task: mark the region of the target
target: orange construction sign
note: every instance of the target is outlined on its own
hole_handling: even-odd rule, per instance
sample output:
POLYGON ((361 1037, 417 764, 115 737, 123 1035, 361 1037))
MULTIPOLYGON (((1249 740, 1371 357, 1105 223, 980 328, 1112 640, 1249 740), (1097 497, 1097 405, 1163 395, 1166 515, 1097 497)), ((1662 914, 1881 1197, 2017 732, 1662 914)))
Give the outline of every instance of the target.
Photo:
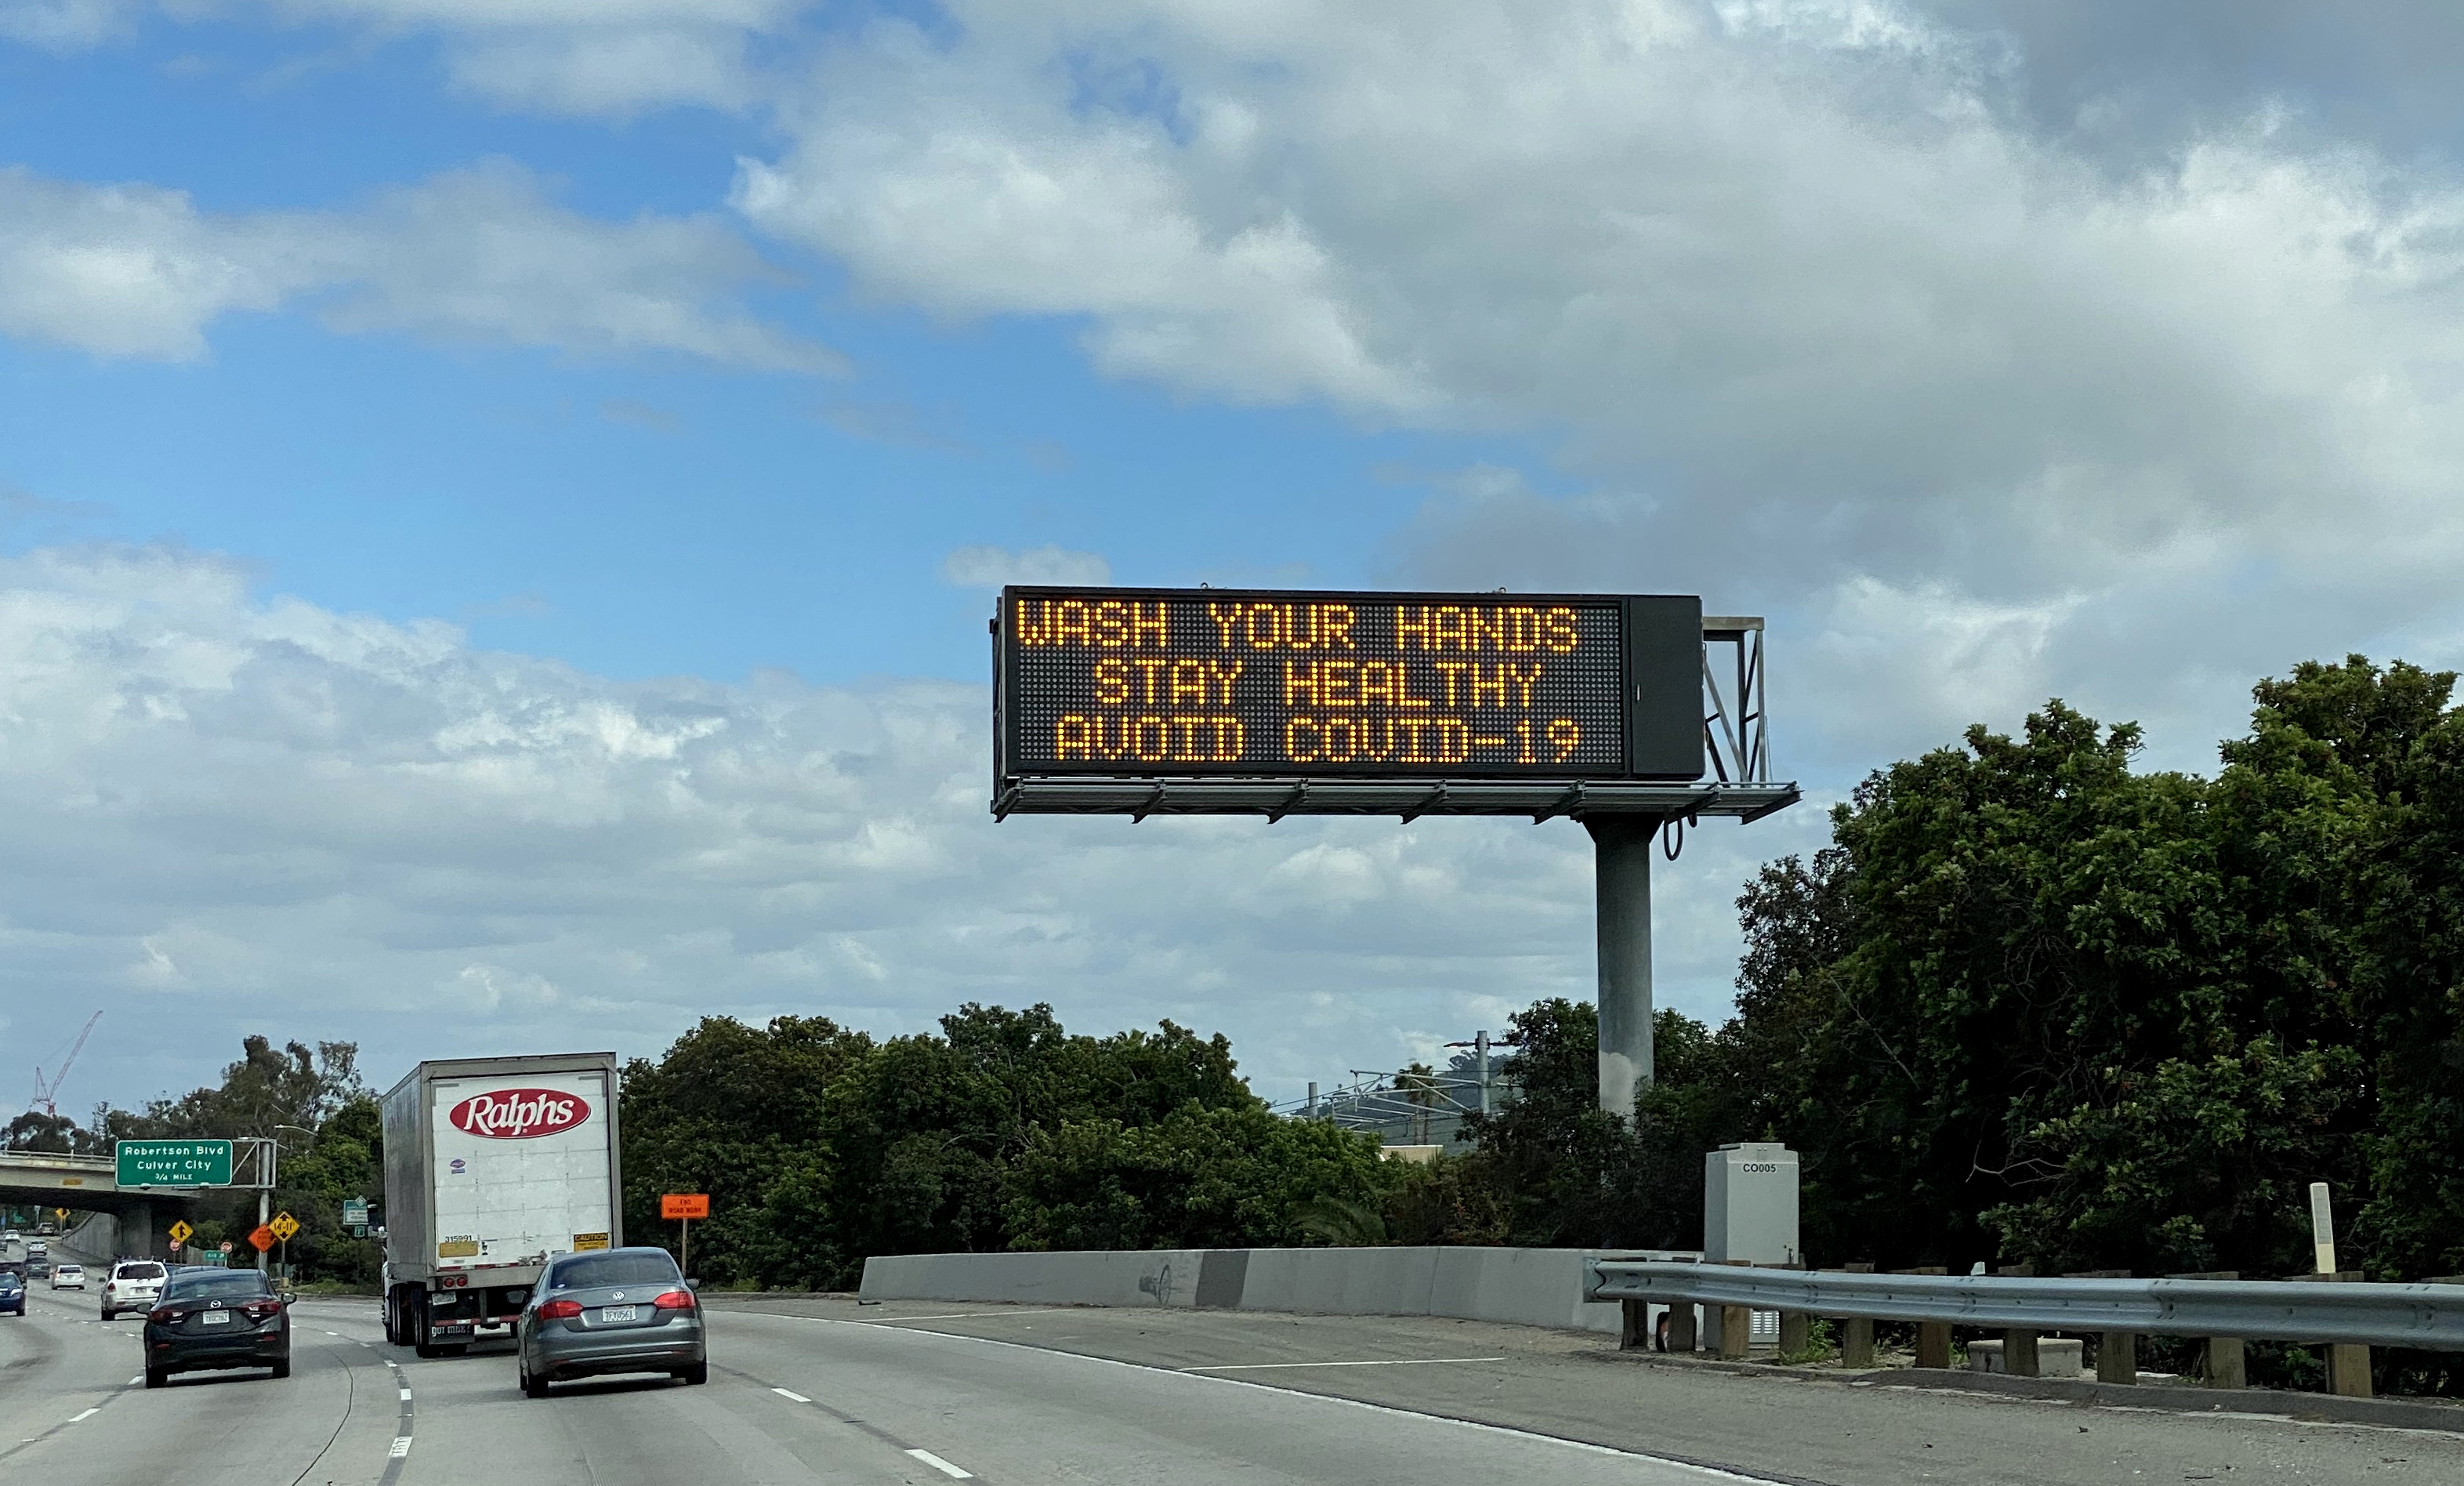
POLYGON ((246 1238, 260 1253, 272 1249, 277 1240, 272 1229, 264 1225, 259 1225, 246 1238))
POLYGON ((662 1195, 662 1218, 667 1219, 705 1219, 709 1216, 710 1199, 707 1194, 687 1194, 671 1193, 662 1195))

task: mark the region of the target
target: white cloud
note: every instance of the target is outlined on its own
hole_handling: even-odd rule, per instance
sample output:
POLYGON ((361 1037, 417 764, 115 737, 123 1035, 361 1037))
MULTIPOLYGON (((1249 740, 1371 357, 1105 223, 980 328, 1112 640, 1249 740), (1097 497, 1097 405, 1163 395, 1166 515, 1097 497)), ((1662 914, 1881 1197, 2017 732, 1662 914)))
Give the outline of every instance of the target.
POLYGON ((271 309, 310 281, 310 276, 260 230, 201 218, 185 194, 145 186, 92 186, 52 181, 12 166, 0 170, 0 332, 73 345, 102 355, 186 358, 204 353, 203 325, 229 311, 271 309))
MULTIPOLYGON (((1281 1095, 1361 1061, 1400 1062, 1408 1031, 1470 1030, 1500 1004, 1588 991, 1592 957, 1587 844, 1574 826, 1463 822, 991 819, 985 806, 988 727, 981 687, 917 683, 853 691, 795 684, 618 683, 536 658, 478 651, 444 623, 399 624, 252 594, 233 565, 167 549, 48 549, 0 561, 0 802, 11 848, 0 856, 0 977, 27 1045, 65 1036, 98 1005, 107 1010, 79 1084, 127 1100, 208 1077, 245 1031, 362 1040, 372 1078, 389 1078, 415 1056, 589 1046, 652 1053, 700 1014, 825 1013, 885 1033, 923 1029, 961 1001, 1054 1002, 1071 1023, 1102 1030, 1173 1019, 1232 1033, 1245 1068, 1281 1095)), ((1667 997, 1707 1010, 1721 1005, 1733 960, 1723 922, 1739 863, 1720 854, 1781 837, 1698 832, 1684 864, 1664 874, 1664 903, 1716 926, 1704 943, 1672 929, 1661 963, 1667 997)))
POLYGON ((943 580, 958 587, 1000 588, 1008 585, 1105 585, 1111 582, 1111 566, 1100 554, 1068 550, 1052 543, 1015 551, 991 545, 967 545, 955 549, 943 560, 943 580))
POLYGON ((593 359, 669 352, 758 370, 827 373, 843 366, 837 354, 761 322, 739 302, 742 289, 783 278, 718 220, 643 215, 624 224, 596 221, 555 205, 537 178, 507 163, 492 162, 384 192, 355 211, 221 215, 199 211, 186 193, 143 185, 98 186, 51 180, 21 168, 0 168, 0 332, 106 355, 182 359, 204 355, 209 324, 226 314, 308 304, 341 332, 401 331, 441 340, 544 346, 593 359))
POLYGON ((0 36, 57 51, 71 51, 93 47, 126 33, 130 7, 121 0, 0 0, 0 36))
POLYGON ((218 20, 346 28, 375 42, 417 30, 441 35, 446 67, 457 84, 499 100, 567 114, 623 116, 683 103, 743 109, 758 100, 746 49, 753 38, 788 32, 813 0, 0 0, 0 37, 69 53, 125 38, 157 14, 188 26, 218 20))
POLYGON ((1441 499, 1397 548, 1397 577, 1424 581, 1686 588, 1789 619, 1803 663, 1874 662, 1876 687, 1821 690, 1830 760, 1939 741, 1933 721, 2066 690, 2123 715, 2171 711, 2212 741, 2252 676, 2368 637, 2441 634, 2464 531, 2464 184, 2432 165, 2399 164, 2249 97, 2122 152, 2034 122, 2025 54, 2005 34, 1958 29, 1962 8, 1849 0, 1493 0, 1416 11, 1260 4, 1012 5, 955 0, 948 34, 884 23, 824 55, 788 117, 794 143, 741 168, 735 201, 756 225, 843 260, 871 294, 946 313, 1075 319, 1098 365, 1207 397, 1331 403, 1368 422, 1534 432, 1552 440, 1577 496, 1548 499, 1485 476, 1441 499))
POLYGON ((557 113, 625 117, 662 107, 697 104, 728 109, 745 107, 756 96, 756 81, 747 69, 743 35, 718 27, 644 26, 612 29, 518 31, 509 34, 482 32, 454 49, 450 65, 454 80, 473 91, 557 113))

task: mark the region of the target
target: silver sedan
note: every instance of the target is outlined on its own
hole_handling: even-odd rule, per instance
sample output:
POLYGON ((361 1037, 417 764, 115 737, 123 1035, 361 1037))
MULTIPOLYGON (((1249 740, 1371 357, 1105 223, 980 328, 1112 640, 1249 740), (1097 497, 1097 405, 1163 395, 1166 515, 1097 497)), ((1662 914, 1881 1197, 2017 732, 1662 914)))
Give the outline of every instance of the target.
POLYGON ((693 1284, 683 1277, 671 1256, 663 1249, 641 1247, 574 1254, 556 1259, 542 1276, 517 1322, 517 1382, 528 1398, 545 1398, 551 1382, 615 1373, 664 1372, 693 1386, 707 1382, 708 1370, 703 1322, 693 1284))

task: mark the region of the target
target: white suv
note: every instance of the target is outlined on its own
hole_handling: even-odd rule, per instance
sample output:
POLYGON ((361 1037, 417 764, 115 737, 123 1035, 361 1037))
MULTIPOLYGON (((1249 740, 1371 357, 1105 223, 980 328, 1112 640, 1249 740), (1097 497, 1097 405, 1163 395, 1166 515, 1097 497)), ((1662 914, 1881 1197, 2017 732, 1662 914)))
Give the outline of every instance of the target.
POLYGON ((57 1265, 54 1270, 51 1278, 52 1290, 69 1289, 85 1290, 84 1273, 80 1265, 73 1263, 57 1265))
POLYGON ((107 1322, 125 1311, 149 1311, 158 1297, 166 1274, 164 1264, 151 1260, 121 1260, 114 1264, 100 1291, 100 1318, 107 1322))

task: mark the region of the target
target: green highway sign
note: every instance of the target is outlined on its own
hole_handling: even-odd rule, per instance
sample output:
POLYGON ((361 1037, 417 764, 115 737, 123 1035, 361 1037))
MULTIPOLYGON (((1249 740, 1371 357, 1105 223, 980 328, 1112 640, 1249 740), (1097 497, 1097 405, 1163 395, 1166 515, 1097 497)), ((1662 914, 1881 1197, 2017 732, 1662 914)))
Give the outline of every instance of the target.
POLYGON ((228 1140, 174 1140, 166 1141, 121 1141, 116 1143, 117 1182, 120 1187, 190 1187, 230 1186, 232 1176, 232 1142, 228 1140))

